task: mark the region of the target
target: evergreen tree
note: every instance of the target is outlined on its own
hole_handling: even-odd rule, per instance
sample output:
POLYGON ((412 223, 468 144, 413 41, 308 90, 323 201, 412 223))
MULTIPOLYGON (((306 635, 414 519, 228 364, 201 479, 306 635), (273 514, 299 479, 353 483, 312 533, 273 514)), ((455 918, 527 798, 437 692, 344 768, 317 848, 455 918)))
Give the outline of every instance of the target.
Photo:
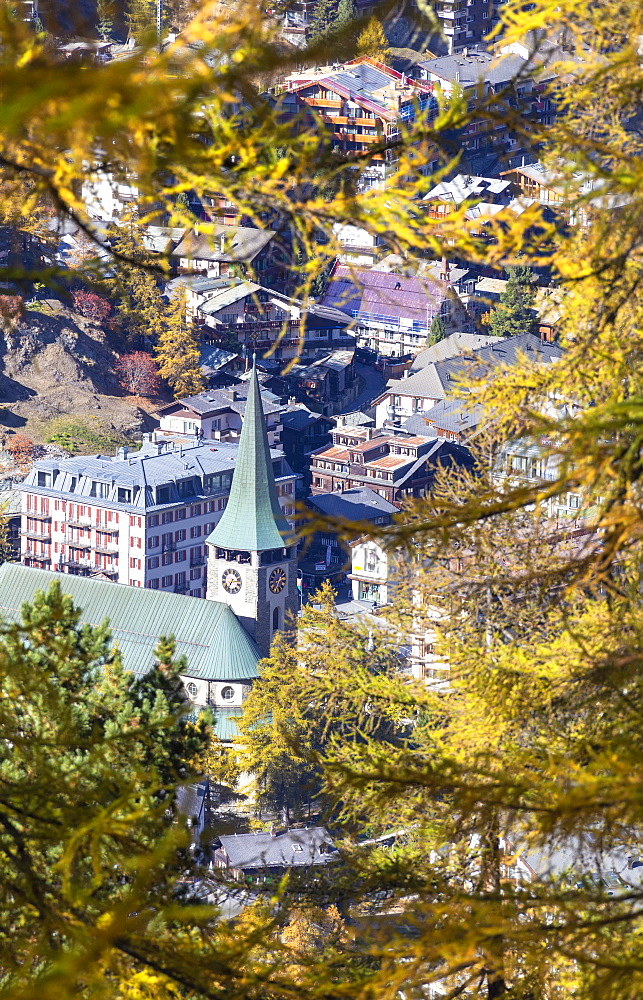
POLYGON ((509 273, 509 278, 505 289, 501 295, 499 304, 490 314, 488 326, 490 336, 513 336, 524 333, 538 334, 538 318, 533 306, 535 296, 533 286, 533 273, 531 267, 524 265, 517 265, 507 269, 509 273))
POLYGON ((390 49, 382 24, 375 16, 371 16, 357 39, 357 55, 368 56, 381 63, 386 64, 390 55, 390 49))
POLYGON ((126 10, 126 18, 129 35, 134 38, 137 42, 141 42, 147 33, 153 32, 156 28, 157 24, 157 4, 156 0, 128 0, 126 10))
POLYGON ((0 959, 5 997, 25 991, 41 996, 67 996, 66 975, 75 976, 79 986, 95 975, 110 981, 132 952, 143 958, 154 934, 149 918, 171 902, 175 883, 185 861, 175 823, 175 788, 192 777, 192 763, 207 741, 204 723, 189 727, 182 717, 186 705, 178 670, 186 664, 173 662, 173 643, 162 640, 157 651, 158 665, 141 679, 123 670, 106 624, 99 627, 79 625, 79 613, 57 582, 22 608, 20 623, 0 625, 0 771, 3 789, 0 833, 0 959), (91 967, 98 958, 106 962, 102 970, 91 967))
POLYGON ((201 367, 198 341, 186 323, 186 291, 179 287, 173 294, 164 321, 164 328, 158 339, 155 352, 159 368, 159 374, 174 390, 175 398, 198 394, 205 388, 205 380, 201 367))
POLYGON ((309 29, 309 40, 313 43, 319 42, 329 31, 333 27, 338 11, 338 4, 337 0, 317 0, 314 9, 309 29))
POLYGON ((433 319, 431 325, 428 338, 427 339, 427 345, 431 346, 445 339, 446 335, 446 330, 442 316, 438 313, 433 319))
POLYGON ((346 31, 357 18, 357 10, 355 6, 354 0, 339 0, 336 16, 334 22, 333 27, 339 30, 346 31))
POLYGON ((98 32, 102 40, 106 41, 110 39, 112 34, 114 22, 114 5, 113 0, 98 0, 96 9, 97 17, 97 26, 98 32))

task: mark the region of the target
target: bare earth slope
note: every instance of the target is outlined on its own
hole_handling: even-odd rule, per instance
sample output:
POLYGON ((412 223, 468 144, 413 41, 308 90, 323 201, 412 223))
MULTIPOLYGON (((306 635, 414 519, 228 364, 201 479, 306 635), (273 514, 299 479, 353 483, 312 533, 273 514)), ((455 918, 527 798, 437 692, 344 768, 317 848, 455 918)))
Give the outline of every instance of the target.
POLYGON ((114 372, 117 356, 108 343, 109 334, 100 325, 88 320, 55 299, 37 303, 38 311, 27 308, 21 321, 0 331, 0 431, 20 430, 37 442, 44 442, 64 417, 73 417, 107 437, 129 435, 144 428, 148 421, 147 414, 138 406, 139 402, 123 395, 114 372))

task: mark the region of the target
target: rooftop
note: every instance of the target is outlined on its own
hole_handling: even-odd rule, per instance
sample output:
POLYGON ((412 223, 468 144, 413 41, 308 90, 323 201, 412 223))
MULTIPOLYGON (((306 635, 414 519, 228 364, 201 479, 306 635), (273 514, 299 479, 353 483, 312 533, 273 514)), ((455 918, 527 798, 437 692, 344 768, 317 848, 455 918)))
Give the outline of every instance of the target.
POLYGON ((505 85, 521 76, 529 79, 530 65, 521 55, 510 53, 499 56, 486 52, 477 52, 468 54, 446 55, 424 61, 417 64, 431 77, 435 77, 465 87, 485 83, 495 86, 505 85))
POLYGON ((410 370, 412 374, 435 362, 466 353, 487 345, 497 339, 486 335, 456 332, 446 337, 441 341, 427 348, 419 353, 414 360, 410 370))
POLYGON ((352 268, 340 265, 335 271, 323 295, 322 303, 339 308, 353 315, 366 314, 420 322, 424 328, 427 324, 427 310, 430 304, 435 308, 448 296, 444 285, 429 277, 422 279, 389 272, 352 268))
POLYGON ((262 551, 293 545, 296 539, 282 511, 278 501, 258 378, 255 365, 253 367, 248 392, 245 414, 239 441, 237 458, 228 502, 221 519, 209 537, 208 542, 226 549, 262 551))
MULTIPOLYGON (((186 445, 174 442, 160 443, 145 443, 140 450, 127 455, 122 448, 117 456, 81 456, 63 459, 49 458, 36 462, 20 488, 24 490, 37 487, 38 491, 55 495, 68 495, 77 502, 88 501, 106 506, 118 505, 134 512, 180 502, 203 494, 205 477, 233 472, 238 457, 239 443, 208 441, 202 444, 186 445), (156 487, 171 485, 167 501, 159 503, 155 494, 156 487), (39 482, 40 473, 52 475, 51 485, 39 482), (119 499, 119 489, 131 491, 130 499, 119 499), (185 483, 184 493, 179 494, 176 483, 185 483), (193 492, 189 493, 187 483, 193 483, 193 492)), ((283 460, 282 451, 273 449, 269 452, 274 463, 278 462, 286 475, 293 475, 283 460)))
POLYGON ((252 261, 258 254, 275 236, 275 232, 239 226, 218 225, 213 227, 212 233, 207 235, 189 231, 173 251, 173 256, 195 259, 223 262, 252 261))
POLYGON ((310 497, 308 503, 330 517, 364 521, 380 517, 384 515, 392 515, 398 512, 398 508, 393 504, 368 487, 360 487, 339 492, 320 493, 310 497))
POLYGON ((258 677, 257 665, 259 653, 255 644, 226 604, 180 595, 32 568, 4 562, 0 567, 0 615, 5 621, 16 622, 21 620, 21 604, 32 601, 37 591, 46 591, 53 582, 59 583, 63 593, 71 596, 75 605, 81 609, 81 623, 98 626, 108 619, 114 642, 122 654, 124 668, 138 676, 146 675, 155 664, 154 650, 161 636, 175 635, 177 657, 185 655, 187 662, 185 676, 212 681, 238 681, 258 677))
POLYGON ((424 202, 438 199, 452 202, 457 205, 466 200, 508 194, 512 187, 512 181, 499 178, 490 178, 459 174, 451 180, 441 182, 433 188, 423 197, 424 202))
POLYGON ((330 836, 324 827, 315 827, 308 829, 291 829, 278 834, 264 833, 253 833, 222 836, 219 839, 228 857, 231 866, 240 869, 274 867, 301 867, 328 863, 335 850, 330 836))

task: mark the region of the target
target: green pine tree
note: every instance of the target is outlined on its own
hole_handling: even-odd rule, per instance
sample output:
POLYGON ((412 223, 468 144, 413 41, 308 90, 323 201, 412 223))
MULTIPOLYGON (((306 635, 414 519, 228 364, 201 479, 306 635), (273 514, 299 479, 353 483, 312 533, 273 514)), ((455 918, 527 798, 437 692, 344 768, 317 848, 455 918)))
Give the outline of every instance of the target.
POLYGON ((517 265, 507 269, 510 275, 505 289, 501 295, 499 305, 490 312, 488 324, 489 334, 493 336, 513 336, 525 333, 538 334, 538 317, 533 307, 535 296, 533 285, 533 272, 529 266, 517 265))
POLYGON ((156 29, 157 21, 157 5, 156 0, 128 0, 126 11, 126 18, 129 35, 139 42, 143 39, 146 34, 152 32, 156 29))
POLYGON ((337 0, 317 0, 310 25, 309 30, 309 39, 311 43, 319 42, 330 30, 333 26, 338 12, 338 4, 337 0))
POLYGON ((357 18, 357 10, 355 6, 354 0, 339 0, 337 11, 333 27, 337 29, 344 30, 348 28, 357 18))
POLYGON ((114 22, 114 4, 113 0, 98 0, 96 10, 98 32, 102 40, 108 40, 111 38, 114 22))
POLYGON ((432 321, 427 341, 427 346, 431 346, 443 340, 447 336, 444 322, 441 315, 437 314, 432 321))
POLYGON ((111 979, 134 952, 145 960, 161 927, 150 925, 173 900, 176 882, 186 862, 175 807, 175 788, 193 778, 192 762, 208 744, 205 722, 190 726, 184 718, 185 702, 179 672, 186 664, 173 661, 173 642, 162 641, 157 650, 158 664, 142 679, 124 671, 106 623, 97 627, 79 624, 80 612, 56 582, 22 608, 20 623, 0 625, 0 773, 3 787, 0 826, 0 954, 4 996, 25 993, 46 997, 92 994, 80 985, 93 974, 111 979), (77 977, 67 993, 67 976, 77 977))

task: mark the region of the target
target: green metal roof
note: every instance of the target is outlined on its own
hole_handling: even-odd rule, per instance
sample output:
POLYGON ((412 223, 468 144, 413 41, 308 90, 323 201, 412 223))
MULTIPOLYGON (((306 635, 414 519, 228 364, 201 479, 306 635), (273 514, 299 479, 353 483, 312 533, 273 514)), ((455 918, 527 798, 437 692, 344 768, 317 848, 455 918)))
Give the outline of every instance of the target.
POLYGON ((4 563, 0 568, 0 617, 10 621, 19 621, 22 602, 31 602, 36 591, 46 591, 55 580, 82 611, 81 622, 97 626, 108 619, 114 640, 122 654, 124 667, 139 676, 147 673, 154 666, 154 649, 160 635, 175 635, 177 655, 185 655, 187 662, 186 676, 211 681, 233 681, 250 680, 259 676, 257 666, 260 655, 255 644, 226 604, 207 600, 27 567, 18 564, 4 563))
POLYGON ((256 368, 253 366, 235 468, 228 502, 221 519, 207 540, 211 544, 227 549, 251 551, 264 551, 294 544, 296 537, 282 512, 278 501, 256 368))
POLYGON ((215 714, 214 733, 221 739, 227 741, 236 739, 240 734, 236 722, 240 720, 243 713, 243 709, 239 707, 233 708, 226 708, 217 706, 215 710, 215 714))

